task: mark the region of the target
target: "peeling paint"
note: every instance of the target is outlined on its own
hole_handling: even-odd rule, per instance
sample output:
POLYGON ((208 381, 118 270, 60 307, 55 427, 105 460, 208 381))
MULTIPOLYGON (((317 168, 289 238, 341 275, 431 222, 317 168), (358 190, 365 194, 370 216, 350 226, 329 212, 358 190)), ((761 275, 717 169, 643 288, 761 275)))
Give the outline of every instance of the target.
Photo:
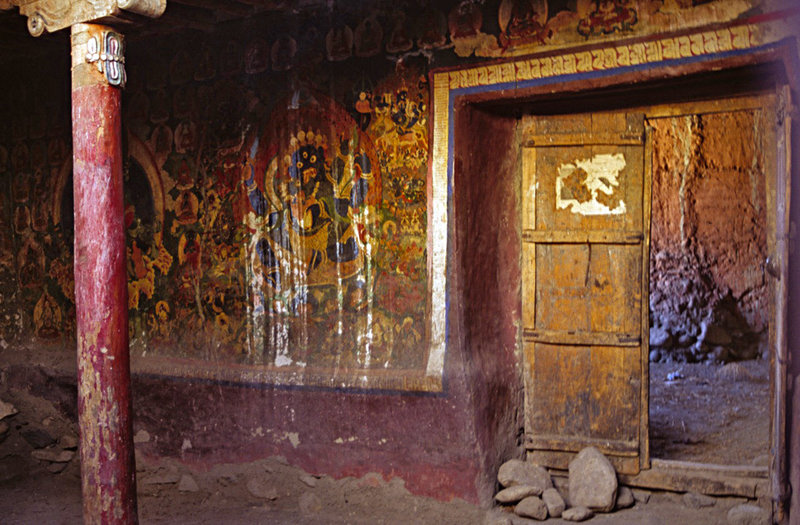
POLYGON ((285 432, 283 436, 283 439, 285 439, 289 441, 293 448, 297 448, 300 443, 299 434, 296 432, 285 432))
POLYGON ((614 154, 598 154, 589 159, 578 159, 573 162, 561 164, 558 168, 558 174, 556 182, 556 209, 568 209, 573 213, 585 216, 608 215, 618 215, 626 213, 626 204, 621 198, 613 209, 598 200, 599 193, 612 196, 619 185, 619 175, 621 170, 625 168, 626 162, 622 153, 614 154), (590 200, 582 200, 565 195, 565 183, 568 178, 576 174, 580 177, 576 184, 584 186, 591 196, 590 200))

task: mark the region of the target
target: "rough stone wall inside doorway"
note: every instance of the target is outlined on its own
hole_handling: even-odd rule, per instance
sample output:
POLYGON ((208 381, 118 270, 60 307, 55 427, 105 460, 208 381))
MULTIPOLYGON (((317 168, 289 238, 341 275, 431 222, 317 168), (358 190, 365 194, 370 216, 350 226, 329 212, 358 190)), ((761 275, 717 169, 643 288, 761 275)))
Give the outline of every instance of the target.
POLYGON ((709 361, 724 362, 759 357, 766 353, 768 334, 768 289, 764 274, 766 254, 765 148, 762 142, 761 112, 748 110, 652 119, 654 148, 650 269, 650 344, 652 361, 709 361))

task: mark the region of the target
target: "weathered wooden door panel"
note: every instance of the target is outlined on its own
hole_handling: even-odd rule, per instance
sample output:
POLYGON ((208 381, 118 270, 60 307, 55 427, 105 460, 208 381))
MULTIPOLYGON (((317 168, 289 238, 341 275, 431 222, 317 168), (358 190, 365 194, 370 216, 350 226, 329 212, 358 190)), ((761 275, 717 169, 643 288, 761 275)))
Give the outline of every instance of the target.
POLYGON ((566 468, 570 455, 589 445, 596 446, 613 458, 618 469, 638 471, 640 398, 641 378, 634 371, 638 369, 639 351, 636 347, 619 348, 608 346, 569 346, 534 343, 526 345, 526 354, 537 372, 534 378, 532 395, 541 401, 535 404, 529 420, 537 432, 530 435, 527 443, 535 460, 557 468, 566 468))
POLYGON ((551 330, 591 332, 612 332, 638 335, 640 330, 641 296, 638 290, 632 292, 616 284, 632 278, 640 279, 641 265, 641 246, 591 243, 582 244, 542 243, 536 247, 536 265, 541 275, 550 275, 551 279, 537 283, 535 302, 543 307, 536 309, 535 324, 537 331, 551 330))
POLYGON ((572 454, 591 444, 603 450, 623 473, 636 473, 647 461, 646 432, 647 410, 647 341, 643 335, 647 322, 647 243, 649 220, 649 180, 645 175, 644 119, 640 114, 617 113, 533 118, 525 136, 523 155, 523 334, 526 365, 526 444, 535 461, 556 468, 565 468, 572 454))

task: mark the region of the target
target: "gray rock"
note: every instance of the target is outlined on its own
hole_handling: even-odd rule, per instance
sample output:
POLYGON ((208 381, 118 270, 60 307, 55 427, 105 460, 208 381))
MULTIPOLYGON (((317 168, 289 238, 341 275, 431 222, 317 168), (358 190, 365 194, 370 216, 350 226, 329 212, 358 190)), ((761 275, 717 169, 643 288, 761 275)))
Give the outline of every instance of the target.
POLYGON ((745 367, 742 363, 736 362, 732 362, 726 364, 717 370, 716 374, 715 374, 718 379, 728 382, 733 382, 754 381, 755 379, 745 367))
POLYGON ((656 325, 650 328, 649 335, 649 343, 651 347, 669 347, 672 343, 672 337, 668 330, 665 327, 656 325))
POLYGON ((771 525, 770 513, 766 510, 754 505, 748 504, 743 504, 730 509, 727 515, 727 520, 730 525, 771 525))
POLYGON ((31 456, 36 459, 53 463, 67 463, 74 457, 75 453, 74 451, 62 450, 55 448, 50 448, 46 449, 39 449, 31 451, 31 456))
POLYGON ((217 483, 222 486, 230 486, 235 485, 238 481, 238 477, 234 472, 229 472, 219 475, 217 478, 217 483))
POLYGON ((648 491, 640 489, 632 489, 632 492, 634 499, 637 503, 641 503, 645 504, 648 503, 651 495, 652 494, 648 491))
POLYGON ((1 420, 7 417, 18 413, 18 411, 13 404, 5 402, 0 399, 0 420, 1 420))
POLYGON ((142 483, 147 485, 158 484, 173 484, 178 482, 182 477, 175 467, 168 467, 166 468, 160 468, 151 474, 143 475, 142 483))
POLYGON ((143 443, 148 442, 150 441, 150 437, 149 433, 145 430, 144 431, 143 429, 136 432, 133 437, 133 442, 136 443, 143 443))
POLYGON ((309 474, 304 474, 299 476, 299 480, 309 487, 312 488, 316 487, 317 482, 317 478, 309 474))
POLYGON ((65 434, 59 438, 59 445, 62 449, 69 450, 73 450, 77 449, 78 445, 78 438, 71 434, 65 434))
POLYGON ((32 447, 36 449, 40 449, 45 448, 55 443, 56 440, 45 430, 37 428, 31 428, 22 431, 21 434, 24 440, 32 447))
POLYGON ((48 473, 49 472, 55 474, 61 473, 61 472, 65 470, 68 464, 69 463, 52 463, 47 466, 48 473))
POLYGON ((728 345, 732 342, 732 338, 726 329, 720 326, 703 321, 701 324, 701 332, 698 340, 702 341, 710 345, 728 345))
POLYGON ((688 492, 683 495, 682 499, 684 506, 694 509, 704 508, 714 506, 716 502, 715 498, 705 495, 693 492, 688 492))
POLYGON ((8 432, 10 428, 8 424, 4 421, 0 421, 0 439, 4 438, 8 432))
POLYGON ((616 509, 623 509, 631 507, 634 505, 635 501, 633 494, 630 488, 624 486, 620 486, 617 492, 617 496, 615 506, 616 509))
POLYGON ((549 516, 556 518, 561 516, 566 507, 564 500, 556 488, 547 488, 542 494, 541 498, 544 502, 547 508, 549 516))
POLYGON ((183 474, 180 478, 178 485, 178 490, 181 492, 198 492, 200 489, 196 481, 192 476, 187 474, 183 474))
POLYGON ((535 464, 516 459, 512 459, 504 463, 500 468, 498 472, 498 480, 503 487, 509 487, 517 485, 525 485, 539 488, 539 495, 547 488, 553 487, 549 473, 542 467, 535 464))
POLYGON ((555 487, 563 499, 567 507, 570 507, 569 494, 569 481, 567 477, 553 476, 554 489, 555 487))
POLYGON ((516 485, 499 491, 495 496, 495 500, 499 503, 506 504, 518 502, 527 497, 532 496, 538 496, 542 494, 538 487, 534 487, 526 485, 516 485))
POLYGON ((299 497, 299 509, 302 514, 307 516, 319 513, 322 509, 322 503, 319 497, 312 493, 306 492, 299 497))
POLYGON ((548 513, 546 504, 539 498, 535 496, 528 496, 518 503, 514 509, 515 514, 523 517, 530 518, 541 521, 547 519, 548 513))
POLYGON ((595 447, 586 447, 569 463, 569 497, 571 505, 575 507, 585 507, 602 512, 610 512, 615 507, 618 484, 615 469, 608 459, 595 447))
POLYGON ((591 509, 584 507, 572 507, 572 508, 565 510, 562 514, 561 518, 566 521, 581 522, 592 518, 594 514, 591 509))
POLYGON ((276 487, 270 483, 258 478, 251 478, 247 481, 246 486, 247 490, 255 497, 272 501, 278 498, 278 495, 276 487))

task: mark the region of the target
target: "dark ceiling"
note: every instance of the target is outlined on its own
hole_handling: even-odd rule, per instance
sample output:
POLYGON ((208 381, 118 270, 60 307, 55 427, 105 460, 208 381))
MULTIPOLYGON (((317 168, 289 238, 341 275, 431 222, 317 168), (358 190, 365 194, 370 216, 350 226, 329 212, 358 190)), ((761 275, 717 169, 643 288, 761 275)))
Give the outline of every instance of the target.
MULTIPOLYGON (((217 24, 251 17, 258 14, 284 10, 302 9, 327 5, 325 0, 167 0, 166 12, 156 20, 133 16, 131 21, 116 27, 132 41, 154 34, 164 34, 184 29, 212 32, 217 24)), ((0 64, 15 60, 38 57, 62 51, 68 52, 69 30, 64 30, 51 34, 47 33, 37 38, 30 35, 27 29, 27 19, 20 15, 17 8, 4 11, 0 9, 0 64)))

